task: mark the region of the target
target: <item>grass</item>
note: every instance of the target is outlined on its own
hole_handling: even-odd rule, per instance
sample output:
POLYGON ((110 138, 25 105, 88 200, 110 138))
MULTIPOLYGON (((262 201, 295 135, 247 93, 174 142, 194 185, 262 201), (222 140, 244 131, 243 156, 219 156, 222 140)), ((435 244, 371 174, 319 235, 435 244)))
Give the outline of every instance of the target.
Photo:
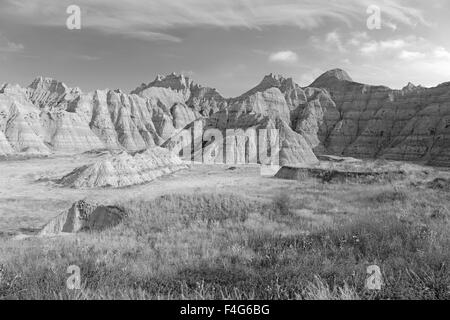
POLYGON ((128 218, 112 230, 51 239, 35 238, 24 241, 4 241, 0 246, 0 299, 450 299, 450 240, 448 218, 449 199, 444 194, 426 190, 371 186, 357 193, 354 188, 332 185, 332 189, 306 192, 302 195, 283 193, 275 196, 272 202, 257 201, 238 194, 171 194, 149 201, 144 200, 120 203, 128 212, 128 218), (365 289, 366 268, 376 263, 382 270, 384 285, 380 292, 365 289), (72 264, 81 268, 82 290, 70 290, 66 289, 67 269, 72 264), (331 199, 333 190, 343 190, 339 200, 331 199))
POLYGON ((409 199, 409 195, 406 191, 402 190, 390 189, 386 189, 373 196, 372 200, 376 203, 386 203, 397 202, 406 203, 409 199))

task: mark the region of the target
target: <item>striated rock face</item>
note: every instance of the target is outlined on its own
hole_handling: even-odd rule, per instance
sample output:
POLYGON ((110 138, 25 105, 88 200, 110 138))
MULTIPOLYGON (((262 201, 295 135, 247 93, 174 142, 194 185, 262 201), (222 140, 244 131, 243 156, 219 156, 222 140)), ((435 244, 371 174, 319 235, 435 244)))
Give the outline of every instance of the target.
POLYGON ((305 93, 290 79, 285 79, 280 76, 269 75, 265 77, 259 85, 241 96, 228 101, 227 107, 213 114, 201 123, 200 132, 194 132, 196 127, 188 127, 188 136, 177 135, 162 145, 177 151, 182 150, 183 154, 193 146, 188 158, 192 156, 193 160, 211 163, 243 164, 247 163, 285 164, 313 163, 318 161, 306 139, 301 135, 293 131, 290 126, 291 120, 291 113, 296 114, 298 105, 303 105, 307 99, 305 93))
POLYGON ((13 149, 6 138, 6 137, 2 131, 0 131, 0 156, 10 155, 13 154, 14 150, 13 149))
POLYGON ((117 90, 99 90, 89 93, 83 93, 77 88, 73 89, 68 87, 63 83, 49 78, 36 78, 28 88, 3 84, 0 90, 0 154, 4 155, 23 152, 42 154, 54 152, 66 152, 71 153, 103 148, 118 150, 136 151, 159 145, 171 137, 188 124, 225 106, 227 102, 213 89, 203 87, 182 76, 172 75, 165 77, 158 76, 157 80, 144 87, 135 90, 135 94, 127 94, 117 90))
POLYGON ((76 233, 84 231, 102 231, 113 227, 119 224, 127 215, 123 208, 112 206, 104 206, 82 200, 73 204, 69 210, 56 217, 43 227, 39 233, 40 236, 51 236, 63 233, 76 233))
POLYGON ((117 187, 122 187, 141 184, 152 181, 157 178, 185 168, 186 167, 179 157, 168 150, 158 147, 154 147, 143 152, 131 155, 123 151, 118 155, 99 161, 93 164, 78 168, 61 179, 59 183, 67 187, 80 188, 117 187))
POLYGON ((352 78, 351 78, 347 72, 341 69, 334 69, 326 72, 317 78, 310 86, 311 87, 327 87, 336 83, 337 82, 353 82, 352 78))
POLYGON ((51 109, 57 107, 63 108, 67 106, 67 103, 75 98, 81 94, 81 90, 78 88, 69 88, 63 83, 50 78, 39 77, 33 81, 31 85, 26 88, 26 92, 28 97, 32 103, 42 109, 51 109))
POLYGON ((102 148, 134 152, 161 145, 179 151, 190 147, 194 158, 201 160, 206 157, 209 161, 238 163, 261 162, 259 142, 259 130, 279 129, 280 161, 288 165, 317 161, 315 154, 416 161, 442 166, 450 166, 450 83, 445 83, 434 88, 426 88, 409 83, 401 91, 382 86, 374 86, 357 83, 342 69, 334 69, 323 74, 308 87, 302 88, 291 79, 272 74, 265 76, 259 84, 239 97, 225 99, 213 88, 200 86, 187 77, 175 74, 160 76, 148 84, 143 84, 130 94, 115 90, 97 90, 88 94, 50 78, 39 78, 26 88, 7 84, 0 87, 0 155, 19 153, 44 154, 55 152, 78 152, 102 148), (201 130, 187 138, 183 129, 193 130, 196 124, 202 124, 201 130), (216 137, 203 134, 215 129, 221 133, 222 140, 213 141, 216 137), (252 130, 256 132, 256 141, 249 135, 252 130), (232 130, 229 139, 225 139, 227 130, 232 130))
POLYGON ((6 85, 0 89, 0 131, 2 131, 2 137, 5 137, 7 141, 1 144, 8 150, 7 144, 11 147, 14 153, 22 152, 35 153, 50 153, 49 147, 45 144, 44 139, 45 133, 40 122, 40 111, 27 99, 26 91, 18 86, 6 85))
MULTIPOLYGON (((165 76, 158 75, 154 81, 148 84, 143 84, 131 92, 135 94, 155 100, 167 110, 170 110, 175 104, 188 110, 183 111, 187 113, 191 112, 197 115, 207 116, 226 107, 227 103, 225 99, 214 88, 204 87, 193 82, 190 78, 173 73, 165 76)), ((183 122, 184 126, 190 123, 188 118, 181 118, 178 120, 183 122)))
POLYGON ((314 108, 318 116, 314 117, 311 122, 327 123, 325 130, 317 130, 317 140, 310 139, 316 151, 362 158, 374 158, 378 157, 395 160, 420 161, 435 165, 450 165, 449 151, 450 145, 450 82, 434 88, 425 88, 409 84, 401 90, 394 90, 381 86, 372 86, 351 82, 346 76, 334 77, 326 73, 312 84, 322 87, 328 91, 338 113, 332 112, 322 113, 323 106, 330 102, 318 103, 314 108))

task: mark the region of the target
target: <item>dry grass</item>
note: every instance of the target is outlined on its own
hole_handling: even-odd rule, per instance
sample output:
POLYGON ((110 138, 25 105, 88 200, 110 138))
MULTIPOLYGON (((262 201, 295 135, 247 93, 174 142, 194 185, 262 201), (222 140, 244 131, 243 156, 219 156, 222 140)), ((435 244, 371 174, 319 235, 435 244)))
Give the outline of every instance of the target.
POLYGON ((0 263, 5 269, 1 271, 0 298, 17 299, 284 299, 450 299, 450 241, 448 211, 450 200, 445 193, 405 186, 364 186, 339 184, 327 185, 311 185, 305 182, 308 188, 296 183, 290 189, 275 195, 272 202, 263 202, 232 193, 169 194, 155 199, 119 203, 128 209, 129 217, 120 225, 109 231, 53 239, 35 238, 23 241, 6 241, 0 244, 0 263), (367 265, 376 264, 382 268, 385 285, 380 292, 369 291, 364 287, 367 265), (66 270, 69 265, 77 265, 81 268, 83 289, 78 291, 66 290, 66 270))

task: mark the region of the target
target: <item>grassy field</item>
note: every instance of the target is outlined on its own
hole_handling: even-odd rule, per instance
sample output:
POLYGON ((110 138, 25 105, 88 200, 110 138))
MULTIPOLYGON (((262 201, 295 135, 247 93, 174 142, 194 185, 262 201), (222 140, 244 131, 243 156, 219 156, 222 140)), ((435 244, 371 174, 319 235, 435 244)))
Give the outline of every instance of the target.
POLYGON ((450 200, 447 185, 380 184, 366 185, 342 183, 324 184, 306 181, 292 182, 286 190, 281 189, 268 201, 248 197, 242 193, 173 193, 148 200, 142 199, 118 203, 128 211, 128 218, 119 226, 104 232, 54 238, 32 238, 22 241, 4 240, 0 245, 0 299, 450 299, 450 200), (372 291, 365 288, 367 266, 376 264, 381 268, 383 283, 382 291, 372 291), (72 264, 81 268, 82 290, 70 290, 66 289, 67 269, 72 264))

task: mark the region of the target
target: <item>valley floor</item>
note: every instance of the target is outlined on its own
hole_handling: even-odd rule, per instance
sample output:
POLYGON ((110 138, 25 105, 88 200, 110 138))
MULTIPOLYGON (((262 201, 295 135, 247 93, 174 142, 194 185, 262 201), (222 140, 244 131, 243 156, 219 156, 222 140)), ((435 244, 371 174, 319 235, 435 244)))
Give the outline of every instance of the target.
POLYGON ((374 299, 450 299, 450 200, 448 184, 435 184, 437 178, 449 178, 448 172, 425 168, 418 175, 415 168, 403 179, 391 179, 366 183, 362 181, 346 181, 324 182, 311 177, 296 181, 261 176, 259 166, 197 165, 144 185, 120 189, 77 190, 59 187, 54 181, 79 166, 95 161, 99 154, 85 154, 77 156, 63 156, 45 159, 12 160, 0 162, 0 231, 3 237, 0 247, 0 298, 39 299, 174 299, 178 298, 199 299, 374 299), (31 237, 21 241, 10 238, 18 234, 32 235, 48 221, 80 199, 94 200, 103 204, 117 204, 126 208, 130 215, 122 224, 108 231, 52 238, 31 237), (365 286, 367 266, 376 264, 381 267, 384 288, 380 291, 369 291, 365 286), (67 268, 70 264, 81 267, 82 290, 71 291, 66 288, 67 268))

